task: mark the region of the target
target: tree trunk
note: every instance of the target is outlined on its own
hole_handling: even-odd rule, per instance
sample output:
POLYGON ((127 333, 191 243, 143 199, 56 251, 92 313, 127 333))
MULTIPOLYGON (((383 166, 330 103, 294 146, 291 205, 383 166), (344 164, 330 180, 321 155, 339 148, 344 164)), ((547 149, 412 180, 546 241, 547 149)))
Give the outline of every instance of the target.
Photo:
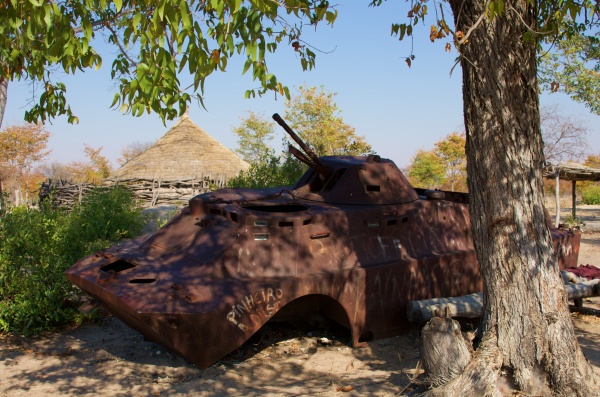
MULTIPOLYGON (((484 284, 483 298, 484 304, 479 345, 474 357, 461 376, 446 386, 446 392, 476 395, 497 393, 494 385, 466 385, 487 376, 491 383, 502 367, 508 383, 527 394, 545 395, 549 392, 562 395, 579 396, 597 395, 596 379, 576 340, 563 284, 560 277, 544 212, 542 185, 543 146, 540 127, 538 87, 536 76, 536 44, 524 42, 523 37, 529 26, 535 30, 536 16, 533 1, 517 0, 507 4, 505 14, 490 20, 486 16, 460 47, 462 71, 468 181, 470 196, 470 211, 474 242, 484 284)), ((450 0, 457 32, 467 33, 487 11, 486 2, 450 0)))
POLYGON ((0 178, 0 215, 2 215, 2 213, 5 209, 5 200, 3 188, 3 183, 1 175, 0 178))
POLYGON ((444 384, 458 376, 464 369, 470 360, 470 346, 463 337, 460 330, 460 324, 451 318, 449 309, 446 306, 442 315, 438 309, 434 317, 423 327, 421 335, 420 352, 421 362, 431 385, 435 387, 444 384))
POLYGON ((7 102, 8 84, 8 80, 3 78, 0 78, 0 127, 2 127, 3 119, 7 102))

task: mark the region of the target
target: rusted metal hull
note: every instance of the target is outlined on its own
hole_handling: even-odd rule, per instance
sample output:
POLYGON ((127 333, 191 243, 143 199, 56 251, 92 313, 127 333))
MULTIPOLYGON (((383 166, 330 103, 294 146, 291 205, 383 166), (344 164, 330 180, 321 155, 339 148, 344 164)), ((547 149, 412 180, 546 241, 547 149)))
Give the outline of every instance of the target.
MULTIPOLYGON (((338 200, 329 185, 306 176, 292 189, 271 189, 259 190, 225 189, 197 197, 162 229, 148 239, 135 241, 83 259, 67 271, 67 277, 79 287, 99 299, 106 308, 148 338, 166 346, 203 369, 238 347, 272 318, 294 317, 319 312, 350 328, 355 347, 363 340, 383 338, 398 334, 407 325, 406 308, 409 301, 446 296, 458 296, 480 291, 482 286, 472 241, 466 194, 417 192, 402 178, 391 187, 401 189, 397 195, 385 191, 392 171, 387 160, 376 161, 371 176, 364 174, 370 171, 368 159, 325 159, 322 163, 332 169, 331 177, 339 182, 338 200), (359 166, 354 177, 351 170, 344 173, 362 181, 362 193, 355 191, 336 170, 359 166)), ((576 232, 552 230, 561 267, 576 265, 580 235, 576 232)))

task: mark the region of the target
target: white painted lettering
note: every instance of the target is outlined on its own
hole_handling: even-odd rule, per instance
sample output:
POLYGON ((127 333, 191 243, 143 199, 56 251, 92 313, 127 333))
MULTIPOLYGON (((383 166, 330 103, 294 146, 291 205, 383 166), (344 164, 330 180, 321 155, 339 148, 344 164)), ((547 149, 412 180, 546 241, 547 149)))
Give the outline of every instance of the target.
POLYGON ((242 297, 236 304, 231 306, 231 311, 226 315, 226 319, 241 330, 245 332, 249 329, 261 326, 265 322, 276 312, 279 310, 284 294, 283 290, 279 288, 266 288, 242 297))

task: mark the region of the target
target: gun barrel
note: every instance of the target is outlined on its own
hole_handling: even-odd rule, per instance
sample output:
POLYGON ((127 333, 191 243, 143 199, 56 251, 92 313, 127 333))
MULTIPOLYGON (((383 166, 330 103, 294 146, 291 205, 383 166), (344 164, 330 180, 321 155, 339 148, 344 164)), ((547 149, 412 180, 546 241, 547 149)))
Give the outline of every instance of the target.
POLYGON ((310 158, 315 162, 320 163, 316 155, 301 139, 287 124, 281 117, 277 112, 272 117, 292 138, 310 158))
MULTIPOLYGON (((309 157, 311 161, 309 162, 304 159, 298 158, 319 172, 323 177, 327 177, 331 172, 330 168, 323 164, 318 157, 305 143, 287 124, 278 113, 274 113, 272 117, 291 137, 301 148, 304 152, 309 157)), ((290 150, 297 158, 298 156, 292 152, 292 146, 290 146, 290 150)))

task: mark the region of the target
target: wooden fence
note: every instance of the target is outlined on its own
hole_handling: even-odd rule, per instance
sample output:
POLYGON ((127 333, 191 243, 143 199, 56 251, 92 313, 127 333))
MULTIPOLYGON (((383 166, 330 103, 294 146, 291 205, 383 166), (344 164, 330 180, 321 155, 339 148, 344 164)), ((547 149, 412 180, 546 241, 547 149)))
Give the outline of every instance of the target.
MULTIPOLYGON (((163 180, 159 178, 149 179, 118 179, 108 178, 103 181, 101 187, 108 187, 117 185, 123 186, 132 191, 145 208, 157 205, 170 204, 178 205, 187 203, 194 196, 227 186, 227 178, 223 175, 201 176, 203 177, 172 180, 163 180)), ((97 186, 86 183, 76 183, 65 181, 49 181, 43 183, 39 193, 40 201, 51 196, 56 205, 69 208, 76 203, 80 203, 84 196, 97 186)))

